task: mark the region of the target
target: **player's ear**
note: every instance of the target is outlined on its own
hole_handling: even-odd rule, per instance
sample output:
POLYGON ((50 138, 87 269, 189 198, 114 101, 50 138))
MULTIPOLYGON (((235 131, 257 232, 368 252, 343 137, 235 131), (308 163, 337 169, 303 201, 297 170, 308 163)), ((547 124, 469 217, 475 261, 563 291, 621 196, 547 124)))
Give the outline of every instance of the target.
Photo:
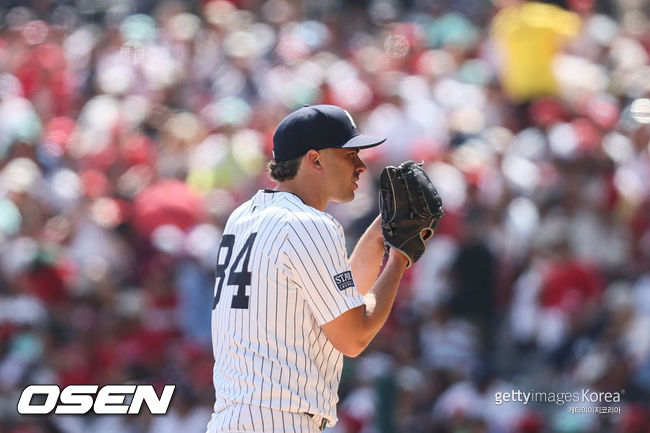
POLYGON ((322 155, 318 151, 311 149, 313 150, 309 150, 305 156, 305 161, 308 167, 318 172, 322 172, 322 155))

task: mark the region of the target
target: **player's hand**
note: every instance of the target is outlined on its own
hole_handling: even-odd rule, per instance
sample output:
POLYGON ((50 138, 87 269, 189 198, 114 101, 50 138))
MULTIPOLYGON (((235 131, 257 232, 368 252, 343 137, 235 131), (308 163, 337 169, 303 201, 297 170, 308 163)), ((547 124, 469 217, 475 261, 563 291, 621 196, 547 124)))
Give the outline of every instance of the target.
POLYGON ((383 236, 387 246, 402 253, 408 260, 408 268, 422 256, 426 248, 425 241, 432 236, 437 224, 444 214, 441 197, 421 166, 412 161, 407 161, 396 167, 388 166, 383 169, 380 175, 380 193, 379 198, 383 236))

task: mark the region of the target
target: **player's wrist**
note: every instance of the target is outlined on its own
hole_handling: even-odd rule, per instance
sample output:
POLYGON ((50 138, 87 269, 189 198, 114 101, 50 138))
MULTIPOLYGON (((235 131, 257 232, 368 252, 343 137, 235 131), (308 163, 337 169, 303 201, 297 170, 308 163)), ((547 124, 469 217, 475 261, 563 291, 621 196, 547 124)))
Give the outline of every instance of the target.
POLYGON ((368 229, 368 233, 372 234, 372 236, 376 242, 382 245, 383 248, 384 242, 384 238, 381 225, 381 217, 382 216, 378 215, 368 229))
POLYGON ((389 252, 389 260, 397 263, 398 264, 402 265, 405 267, 408 265, 409 261, 408 257, 403 253, 393 248, 391 248, 389 252))

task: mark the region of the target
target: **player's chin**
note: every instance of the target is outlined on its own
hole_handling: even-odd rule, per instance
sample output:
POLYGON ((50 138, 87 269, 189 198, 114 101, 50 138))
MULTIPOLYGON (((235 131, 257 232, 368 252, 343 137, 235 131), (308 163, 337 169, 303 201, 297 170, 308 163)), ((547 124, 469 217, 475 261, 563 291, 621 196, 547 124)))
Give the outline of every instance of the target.
POLYGON ((339 203, 343 203, 352 201, 355 197, 355 192, 351 190, 347 194, 337 197, 334 201, 339 203))

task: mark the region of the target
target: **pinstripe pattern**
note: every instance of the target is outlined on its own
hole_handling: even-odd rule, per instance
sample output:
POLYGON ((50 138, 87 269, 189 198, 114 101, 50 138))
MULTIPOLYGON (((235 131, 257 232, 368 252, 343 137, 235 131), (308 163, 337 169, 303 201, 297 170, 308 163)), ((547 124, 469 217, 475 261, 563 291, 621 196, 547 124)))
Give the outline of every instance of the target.
POLYGON ((217 414, 213 414, 210 423, 211 431, 222 433, 250 432, 269 433, 286 433, 290 432, 309 433, 316 433, 320 431, 317 421, 304 414, 286 412, 270 408, 240 404, 232 404, 217 414))
MULTIPOLYGON (((250 419, 256 419, 255 410, 262 408, 283 412, 293 418, 296 414, 309 413, 324 417, 333 425, 336 421, 337 390, 343 361, 342 354, 331 345, 320 327, 350 309, 363 304, 364 299, 354 286, 340 291, 334 280, 334 276, 350 270, 342 227, 332 216, 305 205, 296 195, 283 192, 259 191, 253 198, 235 210, 226 224, 223 235, 234 235, 234 243, 224 275, 215 282, 215 292, 222 283, 221 293, 212 315, 212 328, 214 357, 215 413, 226 428, 232 428, 232 421, 224 420, 223 412, 232 415, 234 410, 242 404, 254 411, 250 419), (232 276, 242 272, 247 250, 246 243, 252 233, 256 234, 249 252, 250 285, 246 286, 248 309, 231 308, 231 301, 240 289, 232 276)), ((268 417, 258 418, 253 430, 239 431, 272 431, 268 417)), ((223 266, 229 251, 222 247, 218 264, 223 266)), ((208 432, 225 431, 217 428, 214 415, 208 432)), ((316 423, 308 417, 311 426, 316 423)))

